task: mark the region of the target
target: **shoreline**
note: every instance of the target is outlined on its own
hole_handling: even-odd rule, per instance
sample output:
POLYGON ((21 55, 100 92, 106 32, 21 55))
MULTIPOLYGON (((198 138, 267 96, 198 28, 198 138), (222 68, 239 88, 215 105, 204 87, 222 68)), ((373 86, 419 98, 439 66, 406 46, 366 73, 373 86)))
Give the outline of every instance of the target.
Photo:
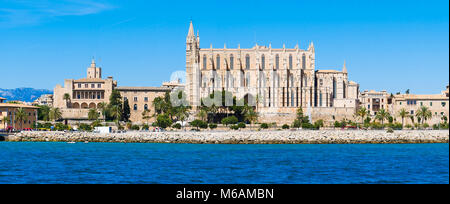
POLYGON ((216 132, 209 131, 201 132, 142 132, 110 133, 105 134, 85 132, 23 132, 4 137, 4 142, 91 142, 114 143, 179 143, 202 144, 403 144, 426 143, 449 143, 449 134, 448 130, 398 130, 393 133, 388 133, 383 130, 300 130, 298 131, 238 131, 216 132))

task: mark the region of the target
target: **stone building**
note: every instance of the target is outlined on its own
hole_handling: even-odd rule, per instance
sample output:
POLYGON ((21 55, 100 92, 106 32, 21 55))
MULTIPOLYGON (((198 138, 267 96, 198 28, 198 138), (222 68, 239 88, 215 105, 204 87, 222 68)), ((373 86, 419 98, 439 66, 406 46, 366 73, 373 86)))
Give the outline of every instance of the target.
POLYGON ((42 95, 34 101, 33 101, 32 105, 45 105, 51 107, 53 107, 53 94, 44 94, 42 95))
MULTIPOLYGON (((446 89, 439 94, 427 94, 423 95, 415 94, 404 94, 394 95, 392 100, 393 106, 392 110, 390 112, 393 117, 399 122, 401 121, 401 117, 398 114, 401 109, 405 109, 411 115, 415 116, 416 112, 421 106, 425 106, 430 110, 432 114, 432 118, 425 122, 431 125, 436 124, 443 122, 442 119, 443 116, 449 117, 449 86, 447 86, 446 89)), ((409 117, 404 120, 405 124, 413 124, 409 117)), ((418 124, 417 117, 414 122, 418 124)))
POLYGON ((0 130, 4 130, 10 127, 14 129, 19 130, 21 126, 23 129, 30 128, 31 128, 33 123, 37 122, 38 112, 37 114, 38 107, 17 103, 5 103, 6 98, 0 98, 0 130), (25 120, 21 122, 22 121, 17 121, 15 116, 17 111, 19 108, 23 108, 27 116, 25 120), (3 120, 8 117, 8 120, 3 120))
POLYGON ((73 120, 87 119, 89 109, 93 108, 97 108, 98 104, 102 102, 108 103, 113 89, 117 86, 117 82, 111 77, 104 79, 101 78, 101 68, 96 66, 95 60, 93 59, 90 66, 87 69, 87 77, 85 78, 76 80, 72 79, 66 79, 64 82, 64 87, 58 84, 54 89, 53 106, 61 109, 63 119, 75 119, 73 120), (70 98, 69 100, 64 99, 64 94, 69 94, 70 98))
POLYGON ((53 102, 53 106, 61 109, 63 119, 71 121, 83 120, 87 120, 89 109, 98 109, 98 104, 103 102, 108 104, 110 96, 113 90, 118 90, 122 97, 122 101, 128 100, 130 107, 130 120, 134 123, 150 123, 154 121, 154 118, 144 119, 142 113, 146 110, 150 111, 146 114, 150 116, 154 114, 154 110, 153 101, 155 97, 161 96, 177 87, 182 87, 183 85, 176 81, 170 82, 164 82, 162 87, 118 87, 117 82, 111 77, 102 80, 102 69, 96 66, 95 60, 92 60, 90 67, 87 68, 87 77, 82 79, 66 79, 64 83, 64 87, 60 85, 56 85, 54 89, 53 102), (64 99, 65 93, 69 94, 69 100, 64 99))
POLYGON ((383 91, 379 91, 369 90, 371 91, 364 90, 366 91, 360 93, 360 98, 359 96, 360 102, 360 107, 364 107, 369 111, 369 115, 371 116, 375 116, 379 110, 384 109, 384 110, 388 111, 392 110, 393 106, 392 105, 392 99, 391 95, 384 90, 383 91))
POLYGON ((315 70, 315 49, 313 43, 310 43, 307 49, 300 49, 298 45, 293 48, 275 48, 257 45, 248 49, 240 48, 227 48, 225 44, 224 48, 200 48, 200 37, 194 35, 194 29, 191 21, 186 41, 186 90, 187 98, 195 109, 200 103, 200 99, 206 97, 211 93, 224 90, 230 92, 238 98, 258 97, 256 106, 260 116, 260 122, 291 123, 295 117, 295 110, 302 106, 304 111, 310 113, 313 120, 322 119, 330 122, 335 119, 348 118, 352 117, 358 105, 359 84, 349 81, 345 61, 342 71, 332 70, 315 70))

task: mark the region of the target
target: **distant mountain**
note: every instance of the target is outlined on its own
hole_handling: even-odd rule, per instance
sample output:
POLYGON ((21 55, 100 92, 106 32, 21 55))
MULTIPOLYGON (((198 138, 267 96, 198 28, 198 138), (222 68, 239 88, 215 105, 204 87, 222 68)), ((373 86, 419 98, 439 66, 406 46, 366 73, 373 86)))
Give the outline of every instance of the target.
POLYGON ((39 97, 44 94, 52 94, 54 93, 50 90, 42 89, 24 88, 8 89, 4 89, 0 88, 0 97, 6 98, 8 100, 6 101, 20 100, 18 101, 32 102, 39 97))

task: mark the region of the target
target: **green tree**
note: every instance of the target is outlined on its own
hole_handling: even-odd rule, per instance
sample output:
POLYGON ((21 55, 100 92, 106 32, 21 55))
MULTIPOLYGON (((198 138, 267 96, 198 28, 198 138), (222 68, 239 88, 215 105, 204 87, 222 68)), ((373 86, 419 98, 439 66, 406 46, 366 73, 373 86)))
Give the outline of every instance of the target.
POLYGON ((119 105, 113 105, 115 106, 111 106, 109 110, 110 110, 110 112, 111 116, 116 123, 116 124, 118 128, 120 124, 119 124, 121 117, 122 113, 121 106, 119 105))
POLYGON ((50 107, 46 105, 38 105, 39 109, 38 110, 38 120, 48 121, 50 120, 49 117, 50 107))
POLYGON ((49 112, 49 119, 53 121, 56 121, 61 119, 62 118, 62 114, 59 108, 51 108, 49 112))
POLYGON ((250 125, 250 127, 253 123, 257 122, 258 118, 258 113, 252 108, 250 108, 245 114, 245 120, 249 121, 250 125))
POLYGON ((88 113, 88 119, 91 120, 97 120, 99 117, 99 112, 95 109, 90 109, 88 113))
POLYGON ((429 108, 425 106, 421 106, 416 112, 416 116, 421 122, 423 126, 424 122, 432 117, 432 112, 428 109, 429 108))
POLYGON ((70 108, 70 103, 69 103, 71 99, 70 95, 67 93, 66 92, 63 96, 63 100, 67 101, 66 102, 66 107, 69 108, 70 108))
POLYGON ((27 116, 28 116, 24 109, 22 108, 18 108, 15 114, 15 121, 19 121, 20 125, 20 128, 22 131, 23 127, 23 122, 27 120, 27 116))
POLYGON ((156 121, 157 125, 162 128, 166 128, 171 126, 173 122, 171 118, 170 118, 168 114, 160 114, 162 115, 158 115, 156 121))
POLYGON ((402 118, 402 129, 404 126, 404 118, 408 117, 409 115, 409 113, 403 108, 399 111, 398 115, 402 118))
POLYGON ((108 104, 106 102, 102 102, 98 104, 97 107, 101 112, 104 120, 106 121, 106 113, 108 108, 108 104))
POLYGON ((191 122, 190 123, 191 126, 196 127, 197 130, 199 130, 199 128, 204 126, 206 125, 207 127, 207 123, 201 120, 197 120, 199 119, 195 120, 191 122))
POLYGON ((198 111, 197 116, 200 120, 205 121, 207 118, 207 111, 203 108, 202 108, 198 111))
POLYGON ((366 108, 364 107, 360 107, 356 113, 356 116, 361 118, 361 122, 363 125, 365 117, 368 115, 368 112, 366 108))
POLYGON ((125 122, 129 121, 130 115, 131 115, 130 110, 130 108, 129 103, 127 99, 125 99, 123 103, 123 108, 121 118, 122 116, 122 121, 126 121, 125 122))
POLYGON ((384 125, 384 121, 386 118, 387 120, 390 115, 385 109, 380 109, 377 113, 376 118, 381 121, 382 125, 384 125))
POLYGON ((9 122, 10 124, 10 120, 8 116, 4 116, 2 119, 2 120, 4 124, 5 130, 7 128, 8 124, 9 122))

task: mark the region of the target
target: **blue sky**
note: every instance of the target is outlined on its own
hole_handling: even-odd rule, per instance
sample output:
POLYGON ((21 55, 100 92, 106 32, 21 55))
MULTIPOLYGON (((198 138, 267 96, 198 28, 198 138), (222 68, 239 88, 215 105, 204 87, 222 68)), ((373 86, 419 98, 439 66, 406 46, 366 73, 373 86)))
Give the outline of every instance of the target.
POLYGON ((118 80, 120 86, 159 86, 170 78, 171 72, 185 69, 185 40, 190 19, 194 21, 195 31, 200 30, 201 48, 208 48, 212 43, 214 47, 236 47, 239 43, 243 48, 253 47, 255 43, 281 48, 284 42, 287 47, 293 47, 298 43, 301 48, 306 49, 309 42, 313 41, 316 48, 316 69, 340 69, 345 59, 350 79, 359 83, 362 89, 386 90, 393 93, 410 89, 412 93, 438 93, 445 88, 449 81, 449 2, 432 0, 424 1, 388 1, 384 0, 372 1, 262 1, 161 1, 153 2, 142 0, 127 1, 115 0, 94 1, 90 0, 0 0, 0 88, 30 87, 52 89, 57 84, 62 84, 65 78, 83 78, 92 57, 97 59, 98 65, 102 67, 104 77, 111 76, 118 80))

